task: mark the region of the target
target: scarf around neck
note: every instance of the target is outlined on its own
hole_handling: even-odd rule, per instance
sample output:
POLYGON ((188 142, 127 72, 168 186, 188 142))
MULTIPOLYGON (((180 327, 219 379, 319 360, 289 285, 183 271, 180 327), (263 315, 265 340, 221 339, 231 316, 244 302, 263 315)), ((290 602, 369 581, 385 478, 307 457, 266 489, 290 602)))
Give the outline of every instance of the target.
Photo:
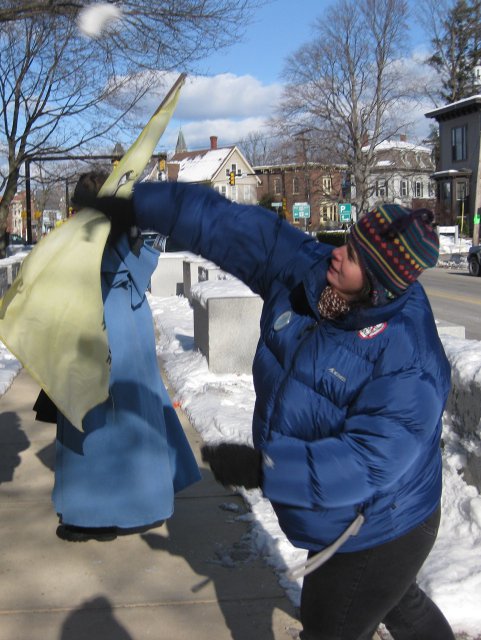
POLYGON ((334 289, 328 284, 322 292, 318 304, 318 309, 321 316, 326 319, 331 320, 335 319, 342 315, 344 315, 349 312, 350 306, 346 300, 334 289))

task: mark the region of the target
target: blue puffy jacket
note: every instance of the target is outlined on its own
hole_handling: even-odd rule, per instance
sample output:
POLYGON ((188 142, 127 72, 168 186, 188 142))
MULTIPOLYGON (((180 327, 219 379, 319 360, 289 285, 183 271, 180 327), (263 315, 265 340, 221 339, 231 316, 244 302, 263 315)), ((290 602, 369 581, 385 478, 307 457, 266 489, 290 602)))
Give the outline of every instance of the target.
POLYGON ((185 248, 210 260, 240 279, 264 299, 261 334, 253 365, 256 400, 253 421, 254 446, 264 452, 263 493, 272 503, 284 532, 294 545, 316 551, 332 543, 361 512, 366 519, 358 535, 350 538, 340 551, 354 551, 384 543, 411 530, 427 518, 439 505, 441 490, 441 419, 450 386, 450 367, 441 344, 427 297, 420 283, 413 284, 402 296, 382 307, 359 308, 337 321, 322 320, 316 306, 324 288, 332 248, 317 242, 264 208, 232 204, 211 189, 178 183, 138 185, 133 194, 139 225, 171 236, 185 248))

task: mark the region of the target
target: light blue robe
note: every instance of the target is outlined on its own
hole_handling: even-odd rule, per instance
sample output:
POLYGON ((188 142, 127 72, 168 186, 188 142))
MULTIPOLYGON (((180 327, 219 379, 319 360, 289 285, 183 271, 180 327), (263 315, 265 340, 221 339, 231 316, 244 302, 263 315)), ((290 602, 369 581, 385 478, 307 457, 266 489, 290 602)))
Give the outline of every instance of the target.
POLYGON ((127 239, 124 235, 114 248, 107 244, 102 261, 101 273, 105 320, 111 355, 110 398, 90 411, 83 420, 83 434, 59 413, 57 431, 55 482, 52 496, 55 508, 64 524, 89 527, 141 528, 169 518, 173 514, 175 493, 200 479, 200 474, 192 452, 160 376, 156 355, 153 319, 145 294, 151 275, 157 264, 159 253, 151 248, 143 245, 139 257, 130 251, 127 239))

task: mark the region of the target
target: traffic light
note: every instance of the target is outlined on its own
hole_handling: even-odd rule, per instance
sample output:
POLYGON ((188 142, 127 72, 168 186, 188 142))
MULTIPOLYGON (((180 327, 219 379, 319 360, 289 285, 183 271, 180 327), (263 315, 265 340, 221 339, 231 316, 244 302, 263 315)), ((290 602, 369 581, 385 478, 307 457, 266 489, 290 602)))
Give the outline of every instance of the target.
POLYGON ((229 176, 229 184, 231 185, 235 185, 235 173, 234 171, 230 171, 229 176))

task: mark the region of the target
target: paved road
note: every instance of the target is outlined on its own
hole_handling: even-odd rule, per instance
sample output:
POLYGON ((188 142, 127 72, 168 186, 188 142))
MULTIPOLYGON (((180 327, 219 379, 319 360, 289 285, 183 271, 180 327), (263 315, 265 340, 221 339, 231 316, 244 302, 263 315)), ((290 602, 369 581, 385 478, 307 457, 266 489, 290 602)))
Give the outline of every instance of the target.
POLYGON ((420 280, 425 288, 431 303, 436 318, 445 321, 465 326, 467 339, 481 340, 481 278, 470 277, 467 271, 463 270, 437 268, 428 270, 421 275, 420 280))

